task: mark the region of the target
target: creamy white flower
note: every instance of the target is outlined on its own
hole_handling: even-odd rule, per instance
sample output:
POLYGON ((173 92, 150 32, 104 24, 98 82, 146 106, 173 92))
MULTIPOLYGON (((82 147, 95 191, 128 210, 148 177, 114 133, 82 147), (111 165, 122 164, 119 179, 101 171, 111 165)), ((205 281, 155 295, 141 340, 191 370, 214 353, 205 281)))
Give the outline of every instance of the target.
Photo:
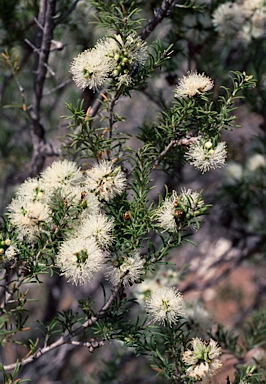
POLYGON ((78 55, 73 61, 71 65, 70 70, 73 76, 73 79, 78 87, 82 89, 88 87, 91 89, 97 89, 104 84, 107 79, 114 68, 115 60, 111 57, 109 57, 106 51, 106 45, 99 43, 97 47, 90 49, 86 50, 78 55))
POLYGON ((265 6, 261 8, 256 10, 252 16, 251 19, 252 26, 255 28, 262 29, 262 31, 265 27, 266 19, 266 6, 265 6))
POLYGON ((176 324, 179 320, 184 314, 184 303, 182 295, 175 288, 171 288, 163 287, 156 291, 152 292, 150 296, 146 302, 146 310, 151 316, 153 322, 157 322, 161 324, 165 324, 167 323, 171 326, 172 324, 176 324))
POLYGON ((69 185, 63 185, 60 189, 60 195, 68 205, 73 204, 83 209, 81 215, 86 216, 89 214, 98 214, 100 211, 100 203, 95 194, 88 191, 86 187, 82 185, 73 186, 69 185))
POLYGON ((112 233, 113 225, 113 221, 106 216, 102 214, 96 215, 89 215, 82 220, 78 230, 78 235, 82 238, 93 238, 96 242, 100 248, 104 248, 108 247, 111 243, 113 239, 112 233))
POLYGON ((122 43, 124 49, 124 51, 128 56, 132 64, 135 61, 141 64, 144 64, 146 60, 148 55, 148 51, 146 43, 138 37, 136 32, 132 32, 126 39, 124 43, 123 44, 121 39, 120 37, 120 42, 122 43))
POLYGON ((214 148, 208 146, 206 145, 211 142, 204 143, 198 142, 199 143, 192 144, 187 152, 185 156, 189 163, 199 170, 203 173, 210 170, 222 167, 225 163, 227 155, 226 146, 226 142, 221 142, 214 148))
POLYGON ((250 18, 256 10, 262 8, 264 4, 264 0, 244 0, 243 4, 241 6, 243 14, 246 18, 250 18))
POLYGON ((260 28, 252 27, 251 33, 251 37, 255 39, 257 39, 261 38, 265 36, 265 30, 264 28, 260 28))
POLYGON ((10 204, 7 208, 8 212, 8 216, 10 220, 11 224, 17 227, 20 237, 26 237, 30 241, 34 241, 35 237, 39 234, 43 226, 51 221, 51 213, 48 206, 40 202, 36 201, 28 201, 19 195, 18 197, 12 200, 10 204))
POLYGON ((17 250, 16 246, 11 244, 5 251, 5 254, 4 255, 6 259, 11 260, 15 258, 18 254, 18 250, 17 250))
POLYGON ((265 370, 266 362, 266 352, 264 349, 260 348, 255 348, 257 349, 252 350, 253 354, 251 361, 248 362, 249 365, 253 365, 255 364, 257 369, 260 371, 261 371, 265 370))
POLYGON ((93 238, 86 238, 74 237, 63 242, 60 248, 59 253, 56 258, 56 264, 69 281, 77 285, 81 285, 86 283, 90 281, 94 274, 96 272, 102 268, 104 260, 102 251, 100 249, 93 238))
POLYGON ((182 359, 185 364, 189 366, 186 370, 186 376, 200 381, 204 379, 209 379, 214 376, 222 365, 220 358, 222 351, 221 349, 215 341, 211 339, 208 343, 198 338, 193 338, 189 344, 190 349, 186 351, 182 354, 182 359))
POLYGON ((145 275, 145 280, 139 284, 136 284, 134 287, 134 294, 137 298, 138 302, 139 303, 144 305, 146 301, 153 291, 160 289, 162 287, 158 279, 150 277, 151 278, 147 278, 145 275))
POLYGON ((202 199, 201 194, 197 192, 192 192, 189 188, 188 190, 184 190, 178 195, 176 191, 173 191, 171 196, 166 198, 162 205, 159 209, 157 214, 157 218, 159 222, 161 227, 166 230, 172 232, 177 232, 181 229, 185 222, 194 217, 200 215, 199 211, 202 207, 204 203, 202 199))
POLYGON ((192 97, 196 95, 204 93, 212 89, 214 85, 213 81, 203 73, 204 74, 200 74, 196 72, 198 71, 191 71, 193 72, 188 72, 188 74, 179 80, 178 84, 174 92, 175 92, 175 97, 192 97))
POLYGON ((147 273, 145 276, 145 280, 141 283, 134 286, 134 294, 137 298, 139 303, 143 303, 144 305, 146 299, 151 295, 152 291, 155 291, 161 288, 166 286, 170 287, 178 283, 180 277, 178 273, 175 269, 164 266, 158 269, 155 273, 147 273))
POLYGON ((266 30, 266 6, 256 10, 252 16, 250 20, 252 29, 251 28, 251 33, 252 37, 256 39, 265 36, 266 30))
POLYGON ((44 201, 45 197, 45 190, 40 181, 36 178, 30 178, 23 182, 19 188, 16 193, 16 196, 20 196, 26 200, 31 201, 44 201))
POLYGON ((97 89, 104 84, 107 79, 112 77, 118 80, 119 85, 128 85, 132 82, 131 71, 135 63, 142 64, 146 61, 147 55, 147 48, 146 43, 139 38, 136 33, 132 33, 123 40, 120 35, 116 35, 99 40, 95 47, 79 54, 72 62, 70 70, 73 75, 73 79, 80 88, 84 89, 88 87, 92 89, 97 89))
POLYGON ((250 23, 251 22, 244 22, 241 29, 239 31, 238 36, 240 41, 246 45, 247 45, 251 42, 252 38, 252 27, 250 23))
POLYGON ((119 86, 125 85, 129 85, 133 82, 132 71, 134 66, 143 65, 147 58, 147 47, 146 43, 139 38, 136 33, 132 33, 123 40, 120 35, 115 35, 114 39, 117 43, 117 48, 111 53, 110 51, 109 55, 115 60, 115 65, 112 73, 112 77, 118 81, 119 86))
POLYGON ((249 44, 252 40, 253 39, 258 39, 264 37, 266 33, 266 6, 262 6, 259 8, 255 7, 255 3, 253 9, 252 7, 252 12, 250 9, 250 14, 241 28, 239 33, 239 37, 244 43, 249 44))
POLYGON ((84 180, 82 173, 76 163, 66 160, 58 161, 54 162, 42 172, 40 182, 44 187, 46 191, 46 189, 50 190, 59 189, 66 186, 76 186, 81 184, 84 180))
POLYGON ((139 282, 142 276, 145 272, 144 266, 145 264, 145 259, 141 257, 138 251, 136 251, 133 253, 128 255, 124 254, 119 254, 111 260, 112 266, 108 266, 105 274, 106 278, 113 286, 117 286, 121 281, 124 286, 133 285, 131 284, 139 282))
POLYGON ((256 154, 255 154, 250 157, 249 158, 247 162, 247 169, 252 172, 256 171, 259 168, 265 168, 266 166, 266 160, 264 155, 258 153, 256 154))
POLYGON ((154 277, 157 278, 161 286, 172 286, 178 283, 180 276, 177 271, 176 269, 170 268, 165 266, 163 267, 159 266, 161 267, 157 272, 154 277))
POLYGON ((132 78, 130 75, 131 74, 123 74, 118 76, 118 86, 126 85, 127 86, 131 84, 133 79, 132 78))
POLYGON ((102 161, 98 164, 97 164, 89 170, 86 171, 86 184, 90 191, 94 192, 99 198, 104 200, 109 201, 117 195, 120 195, 126 187, 126 180, 124 174, 119 167, 114 168, 113 163, 108 161, 102 161))
POLYGON ((243 174, 243 169, 242 165, 236 162, 232 161, 231 161, 227 163, 224 169, 225 182, 228 184, 234 184, 238 182, 242 178, 243 174))
POLYGON ((213 24, 218 33, 223 36, 235 36, 241 28, 244 21, 244 17, 242 13, 242 7, 236 3, 231 2, 227 2, 218 6, 218 8, 214 11, 212 19, 213 24))

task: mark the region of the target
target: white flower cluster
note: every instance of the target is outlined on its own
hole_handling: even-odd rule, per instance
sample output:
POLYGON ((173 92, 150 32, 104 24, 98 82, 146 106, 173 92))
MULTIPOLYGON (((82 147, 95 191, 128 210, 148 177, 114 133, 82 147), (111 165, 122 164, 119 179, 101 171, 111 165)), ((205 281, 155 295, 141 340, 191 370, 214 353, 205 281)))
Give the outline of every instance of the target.
POLYGON ((252 353, 252 357, 248 362, 247 360, 247 365, 256 366, 256 370, 259 372, 263 372, 265 370, 266 362, 266 353, 265 349, 258 347, 260 348, 255 348, 249 352, 249 354, 252 353))
POLYGON ((160 268, 154 273, 146 273, 145 279, 142 283, 138 284, 134 287, 134 296, 137 296, 138 302, 143 304, 147 298, 151 295, 152 291, 155 291, 163 287, 169 287, 173 286, 177 284, 179 280, 179 274, 175 269, 164 266, 160 266, 160 268))
POLYGON ((238 3, 228 2, 222 4, 214 11, 212 20, 215 28, 222 37, 228 37, 248 43, 253 39, 261 38, 265 37, 266 29, 266 8, 264 0, 244 0, 238 3))
POLYGON ((135 67, 144 64, 147 58, 147 48, 146 43, 139 38, 135 33, 132 33, 125 38, 123 38, 119 35, 104 38, 99 41, 94 48, 86 50, 78 55, 72 62, 70 70, 76 85, 82 89, 88 87, 91 89, 97 89, 103 85, 109 77, 116 80, 119 86, 124 84, 129 85, 132 81, 133 72, 135 67))
POLYGON ((4 258, 7 260, 11 260, 15 258, 17 254, 17 251, 15 245, 14 246, 9 238, 5 238, 5 240, 1 234, 0 235, 0 256, 1 258, 4 254, 4 258))
MULTIPOLYGON (((101 205, 105 201, 109 201, 122 193, 126 186, 126 180, 121 170, 108 161, 103 161, 84 172, 73 162, 65 160, 55 162, 42 172, 41 177, 26 180, 18 190, 15 197, 8 207, 8 216, 11 224, 17 228, 19 242, 24 239, 29 243, 34 243, 41 234, 53 228, 56 224, 55 215, 55 206, 57 202, 56 195, 60 195, 64 204, 69 208, 69 216, 71 220, 67 223, 71 230, 71 235, 63 241, 55 261, 62 273, 72 282, 76 284, 83 284, 91 278, 94 272, 100 269, 104 262, 104 252, 112 242, 113 221, 101 212, 101 205)), ((16 251, 10 248, 6 257, 10 258, 11 254, 15 255, 16 251)))
POLYGON ((212 80, 204 74, 200 74, 195 71, 191 71, 193 72, 188 72, 188 74, 181 79, 180 79, 176 88, 174 92, 175 93, 175 97, 180 97, 184 98, 191 97, 210 91, 213 88, 214 84, 212 80))
POLYGON ((167 324, 170 326, 177 323, 184 314, 184 301, 181 293, 174 288, 163 287, 155 291, 153 291, 146 301, 146 310, 150 315, 153 322, 157 322, 164 325, 167 324))
POLYGON ((215 341, 211 339, 207 342, 202 340, 198 338, 193 338, 189 344, 190 349, 186 351, 182 354, 182 359, 184 363, 188 366, 186 370, 186 376, 195 380, 200 381, 207 379, 211 379, 217 372, 222 365, 220 358, 222 351, 221 349, 215 341))
POLYGON ((120 252, 111 259, 111 265, 107 267, 105 275, 107 280, 114 286, 117 286, 121 281, 124 286, 133 285, 134 283, 138 283, 145 272, 144 266, 145 262, 145 259, 141 257, 138 251, 135 251, 128 254, 127 252, 120 252))
POLYGON ((181 230, 185 226, 188 224, 189 220, 201 215, 205 210, 204 203, 200 193, 196 192, 192 192, 190 189, 186 190, 185 189, 178 195, 176 191, 173 191, 171 196, 166 198, 162 205, 159 209, 157 213, 157 218, 159 222, 160 227, 167 231, 172 232, 177 232, 181 230))
POLYGON ((225 163, 227 155, 226 146, 226 142, 220 142, 214 149, 211 141, 201 142, 201 141, 192 144, 187 152, 185 156, 189 163, 199 170, 203 173, 210 170, 222 167, 225 163))
POLYGON ((230 161, 226 166, 224 172, 225 180, 226 184, 232 185, 237 184, 242 180, 247 180, 256 176, 260 177, 261 174, 265 172, 266 165, 266 161, 265 156, 259 153, 255 153, 250 155, 247 159, 244 165, 234 161, 230 161))

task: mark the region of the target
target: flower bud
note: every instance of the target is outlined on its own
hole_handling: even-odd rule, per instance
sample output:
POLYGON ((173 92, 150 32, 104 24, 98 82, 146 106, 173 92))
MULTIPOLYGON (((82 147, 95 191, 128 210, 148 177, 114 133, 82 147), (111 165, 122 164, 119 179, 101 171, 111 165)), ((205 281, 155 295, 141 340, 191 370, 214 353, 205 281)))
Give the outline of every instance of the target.
POLYGON ((212 142, 211 141, 207 141, 204 145, 204 146, 206 149, 210 149, 212 146, 212 142))

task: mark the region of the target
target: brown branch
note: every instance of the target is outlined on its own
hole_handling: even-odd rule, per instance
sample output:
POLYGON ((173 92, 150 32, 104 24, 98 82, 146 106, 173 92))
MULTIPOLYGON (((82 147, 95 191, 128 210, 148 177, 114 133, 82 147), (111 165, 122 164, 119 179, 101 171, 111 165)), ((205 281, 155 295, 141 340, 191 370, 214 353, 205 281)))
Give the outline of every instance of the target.
POLYGON ((156 168, 158 166, 159 162, 160 159, 165 156, 168 151, 178 143, 178 140, 171 140, 169 143, 161 153, 155 158, 153 162, 154 162, 154 164, 153 168, 156 168))
MULTIPOLYGON (((7 289, 7 285, 6 283, 5 290, 3 293, 4 298, 3 299, 2 303, 0 304, 0 308, 3 309, 4 309, 7 304, 13 297, 15 292, 22 284, 25 278, 24 274, 23 276, 22 274, 16 283, 14 283, 12 292, 8 290, 7 289)), ((5 272, 8 273, 8 271, 5 272)))
POLYGON ((73 12, 76 7, 77 3, 81 0, 76 0, 69 8, 64 14, 57 18, 56 17, 53 19, 57 20, 55 21, 56 25, 60 24, 61 23, 73 12))
POLYGON ((31 135, 33 146, 33 152, 31 164, 31 176, 38 174, 42 167, 45 159, 45 157, 40 151, 40 147, 46 144, 45 135, 45 131, 40 121, 40 108, 45 80, 48 68, 47 64, 49 58, 51 41, 53 40, 53 33, 55 28, 54 17, 56 0, 41 0, 37 22, 38 28, 36 45, 37 49, 37 61, 34 82, 34 96, 32 106, 30 113, 32 121, 31 135))
POLYGON ((55 87, 51 89, 52 90, 46 92, 43 96, 45 97, 51 95, 53 93, 57 92, 59 90, 63 89, 72 82, 72 79, 68 79, 59 84, 55 87))
POLYGON ((155 28, 164 18, 168 16, 169 12, 176 2, 176 0, 163 0, 161 7, 157 9, 155 14, 153 18, 146 24, 142 30, 142 31, 139 36, 142 40, 145 40, 151 33, 155 28))
POLYGON ((198 141, 199 139, 199 137, 192 137, 188 135, 187 137, 180 139, 171 140, 169 143, 159 155, 154 159, 153 160, 153 164, 154 162, 153 168, 155 168, 159 165, 159 161, 174 147, 177 145, 180 146, 188 146, 198 141))
MULTIPOLYGON (((49 345, 39 349, 33 354, 19 362, 20 367, 24 366, 30 363, 51 351, 65 344, 77 344, 71 340, 80 334, 85 331, 88 327, 92 326, 95 322, 105 314, 110 307, 118 292, 121 286, 123 277, 129 272, 125 272, 121 277, 121 282, 115 287, 106 303, 103 306, 96 314, 86 321, 80 326, 75 330, 73 332, 61 337, 55 342, 49 345)), ((92 339, 88 345, 84 345, 89 347, 90 352, 93 352, 95 348, 97 348, 103 345, 103 341, 97 342, 92 339)), ((16 367, 18 363, 14 363, 2 367, 6 371, 12 370, 16 367)))

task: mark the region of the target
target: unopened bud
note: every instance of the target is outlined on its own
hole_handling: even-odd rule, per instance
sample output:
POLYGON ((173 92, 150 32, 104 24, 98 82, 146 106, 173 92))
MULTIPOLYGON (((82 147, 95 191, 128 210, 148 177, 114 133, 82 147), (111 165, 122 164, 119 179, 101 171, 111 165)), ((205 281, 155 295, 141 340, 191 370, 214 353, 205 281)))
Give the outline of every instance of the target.
POLYGON ((204 145, 204 146, 206 149, 210 149, 212 146, 212 142, 211 141, 207 141, 204 145))

